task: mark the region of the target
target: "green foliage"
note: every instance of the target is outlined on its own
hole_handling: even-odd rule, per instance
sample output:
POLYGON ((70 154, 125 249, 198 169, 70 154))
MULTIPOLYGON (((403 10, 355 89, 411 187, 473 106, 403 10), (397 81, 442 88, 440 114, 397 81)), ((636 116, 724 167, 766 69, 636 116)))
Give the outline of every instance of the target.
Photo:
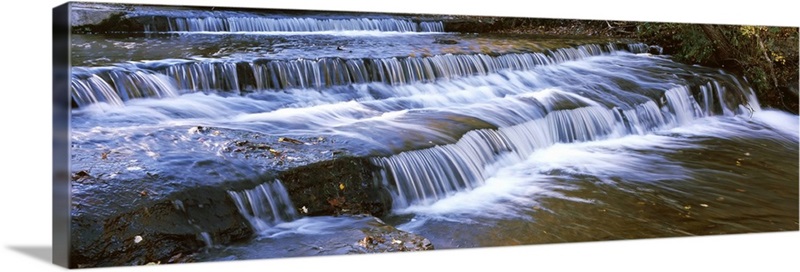
POLYGON ((682 41, 679 51, 677 55, 681 61, 687 61, 697 63, 708 63, 713 54, 713 48, 712 41, 710 41, 698 26, 694 25, 680 27, 683 31, 676 31, 674 39, 682 41))
POLYGON ((665 45, 669 48, 673 49, 671 54, 679 61, 695 63, 706 63, 713 55, 713 48, 710 40, 707 39, 701 29, 695 25, 675 23, 642 23, 638 29, 639 37, 645 40, 652 41, 656 44, 665 45))
POLYGON ((764 69, 758 66, 750 66, 744 68, 744 73, 746 77, 750 79, 751 82, 757 89, 762 90, 769 87, 767 76, 767 74, 764 69))
POLYGON ((785 106, 786 89, 798 84, 798 27, 743 26, 729 25, 706 25, 671 23, 640 23, 637 27, 637 37, 646 42, 660 45, 665 48, 665 53, 672 55, 674 59, 683 62, 722 67, 744 76, 749 79, 760 99, 768 104, 777 104, 793 112, 797 112, 797 102, 790 106, 785 106))

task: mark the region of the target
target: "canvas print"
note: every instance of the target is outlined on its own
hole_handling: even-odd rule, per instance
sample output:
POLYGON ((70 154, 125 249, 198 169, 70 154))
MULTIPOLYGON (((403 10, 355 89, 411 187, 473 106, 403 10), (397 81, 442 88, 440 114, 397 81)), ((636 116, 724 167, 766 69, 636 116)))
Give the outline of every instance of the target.
POLYGON ((798 27, 471 16, 467 15, 381 13, 71 2, 53 11, 66 25, 53 48, 64 56, 65 70, 54 69, 54 107, 66 109, 66 139, 53 139, 64 148, 66 174, 54 181, 54 194, 68 195, 66 208, 54 201, 54 213, 63 212, 64 229, 54 229, 54 236, 64 236, 66 265, 71 268, 143 265, 399 252, 786 231, 798 231, 798 27))

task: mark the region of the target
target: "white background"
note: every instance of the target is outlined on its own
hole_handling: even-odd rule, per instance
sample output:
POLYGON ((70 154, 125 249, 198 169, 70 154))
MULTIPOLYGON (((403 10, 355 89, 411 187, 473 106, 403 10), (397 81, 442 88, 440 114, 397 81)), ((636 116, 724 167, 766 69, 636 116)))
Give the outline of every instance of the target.
MULTIPOLYGON (((666 271, 698 270, 727 271, 795 271, 800 250, 800 231, 783 233, 732 235, 695 238, 680 238, 507 247, 487 249, 445 250, 421 253, 402 253, 359 256, 317 257, 179 265, 142 268, 136 271, 273 271, 348 270, 401 271, 436 270, 453 271, 475 268, 479 271, 494 270, 563 270, 666 271)), ((26 253, 32 249, 38 253, 51 246, 51 121, 51 31, 52 9, 63 1, 7 1, 2 8, 0 67, 0 106, 2 110, 0 128, 0 151, 4 155, 0 170, 0 198, 2 202, 0 261, 4 271, 51 271, 59 269, 47 260, 26 253)), ((268 1, 221 1, 193 0, 129 1, 117 0, 126 3, 215 5, 279 8, 487 15, 559 18, 601 19, 799 26, 800 14, 785 1, 770 0, 752 1, 617 1, 551 1, 523 6, 516 4, 534 2, 503 0, 467 1, 401 0, 389 1, 320 0, 268 1)), ((124 268, 102 268, 91 271, 132 271, 124 268)))

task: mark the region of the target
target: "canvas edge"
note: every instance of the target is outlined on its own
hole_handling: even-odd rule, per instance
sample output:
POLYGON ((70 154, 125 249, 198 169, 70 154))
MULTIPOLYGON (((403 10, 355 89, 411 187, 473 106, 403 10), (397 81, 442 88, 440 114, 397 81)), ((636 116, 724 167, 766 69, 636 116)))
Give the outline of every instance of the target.
POLYGON ((53 170, 52 191, 53 195, 52 210, 52 222, 53 226, 52 241, 52 263, 64 267, 69 267, 69 240, 70 236, 69 229, 70 190, 69 179, 69 154, 68 150, 69 144, 69 101, 68 82, 70 70, 69 65, 69 40, 70 36, 69 11, 70 3, 65 3, 53 8, 52 19, 52 63, 53 74, 52 91, 53 103, 52 108, 53 144, 53 151, 52 166, 53 170))

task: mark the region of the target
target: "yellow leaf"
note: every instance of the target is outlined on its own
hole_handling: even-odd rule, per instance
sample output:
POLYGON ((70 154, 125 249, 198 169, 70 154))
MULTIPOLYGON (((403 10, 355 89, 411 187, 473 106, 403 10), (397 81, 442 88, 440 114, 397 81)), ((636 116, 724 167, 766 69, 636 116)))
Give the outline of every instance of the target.
POLYGON ((344 190, 345 186, 343 183, 340 183, 339 185, 339 189, 342 190, 344 190))

